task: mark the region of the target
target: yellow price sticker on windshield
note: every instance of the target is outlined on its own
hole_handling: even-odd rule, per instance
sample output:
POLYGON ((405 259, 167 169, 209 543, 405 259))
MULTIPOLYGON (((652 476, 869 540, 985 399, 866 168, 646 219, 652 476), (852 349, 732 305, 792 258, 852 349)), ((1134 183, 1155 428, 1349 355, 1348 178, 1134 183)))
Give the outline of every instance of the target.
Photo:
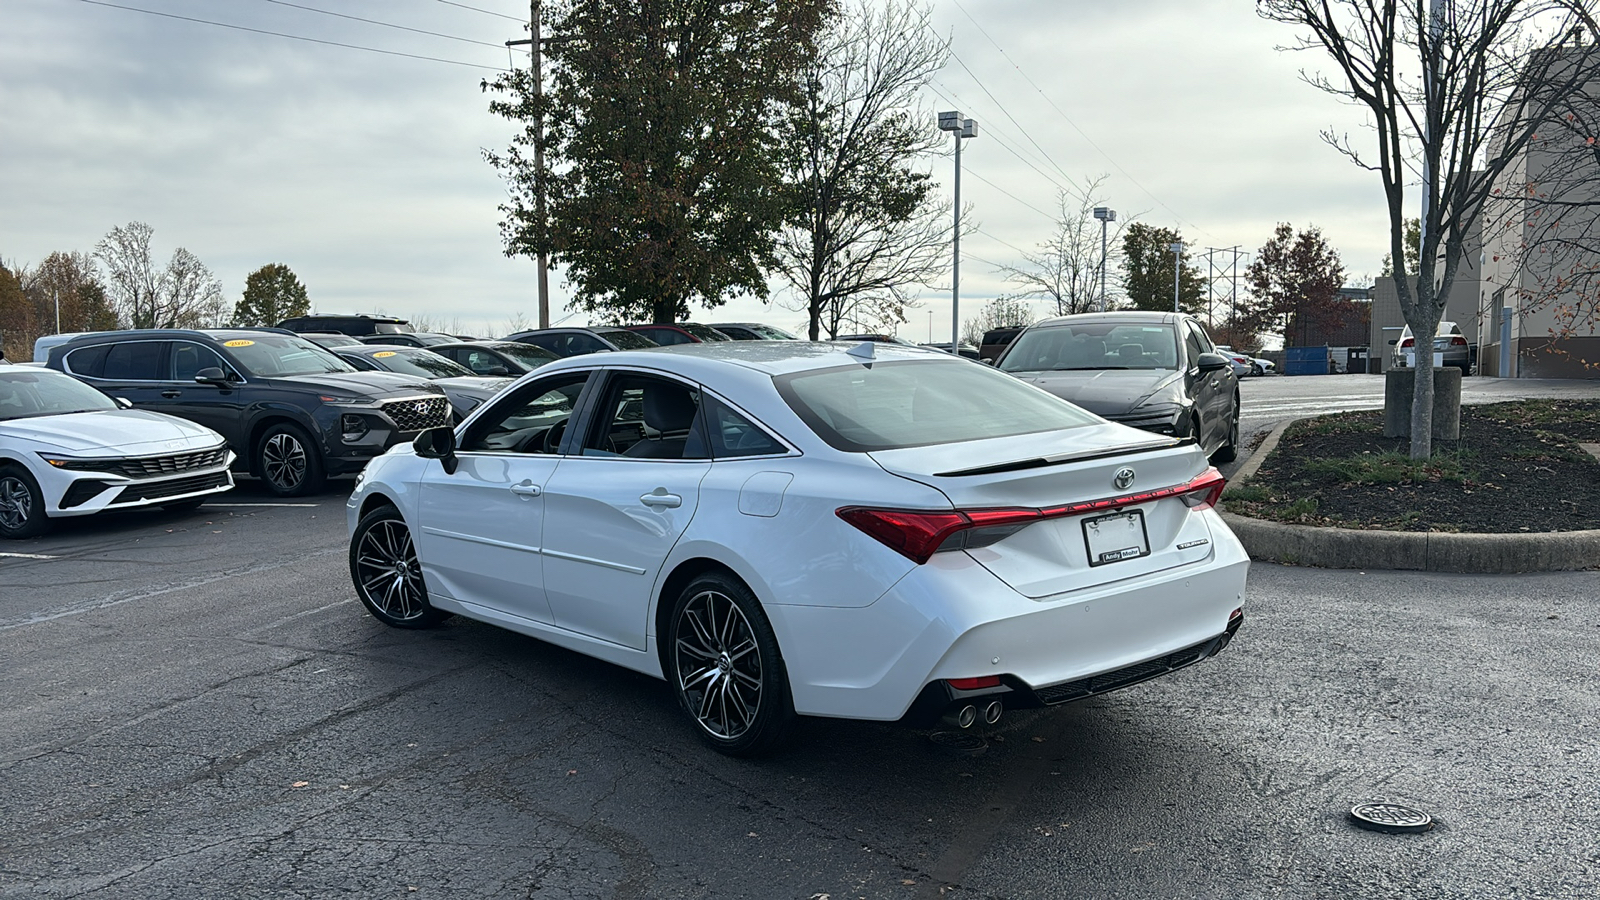
POLYGON ((381 351, 373 354, 374 358, 384 358, 391 357, 396 355, 396 351, 381 351))
POLYGON ((255 343, 253 340, 236 339, 224 342, 224 346, 232 348, 251 346, 255 343))

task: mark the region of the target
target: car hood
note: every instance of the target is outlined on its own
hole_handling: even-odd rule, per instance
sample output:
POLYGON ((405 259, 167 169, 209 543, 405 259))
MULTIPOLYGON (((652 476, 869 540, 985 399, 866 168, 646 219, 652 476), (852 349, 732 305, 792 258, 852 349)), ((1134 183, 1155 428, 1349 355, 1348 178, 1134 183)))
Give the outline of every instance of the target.
POLYGON ((1011 373, 1016 377, 1098 415, 1107 416, 1123 414, 1150 398, 1158 391, 1181 383, 1181 373, 1169 370, 1131 369, 1041 371, 1011 373))
POLYGON ((31 441, 74 455, 93 456, 130 456, 183 452, 213 447, 223 442, 223 437, 207 427, 179 418, 146 410, 109 410, 25 418, 0 422, 0 444, 15 439, 31 441))
POLYGON ((274 379, 276 382, 357 395, 364 398, 387 399, 398 396, 414 396, 418 394, 440 394, 443 390, 429 381, 418 377, 386 372, 364 371, 349 373, 331 373, 314 375, 290 376, 274 379))

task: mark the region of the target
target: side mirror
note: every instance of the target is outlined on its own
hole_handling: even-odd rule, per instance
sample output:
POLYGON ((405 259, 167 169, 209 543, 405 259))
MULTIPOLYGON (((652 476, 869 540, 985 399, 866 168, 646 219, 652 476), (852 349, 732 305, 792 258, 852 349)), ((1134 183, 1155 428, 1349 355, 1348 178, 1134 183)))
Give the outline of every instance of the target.
POLYGON ((1228 359, 1217 353, 1201 353, 1195 360, 1201 374, 1231 367, 1228 359))
POLYGON ((113 398, 116 405, 121 409, 132 409, 134 406, 131 401, 124 397, 113 398))
POLYGON ((455 453, 455 437, 453 429, 446 427, 438 427, 423 431, 417 435, 413 442, 414 451, 420 458, 440 460, 446 473, 454 475, 459 463, 455 453))
POLYGON ((1396 345, 1399 339, 1391 339, 1386 342, 1390 345, 1396 345))
POLYGON ((218 367, 206 367, 199 370, 194 376, 194 381, 203 384, 212 384, 220 386, 228 384, 228 380, 223 370, 218 367))

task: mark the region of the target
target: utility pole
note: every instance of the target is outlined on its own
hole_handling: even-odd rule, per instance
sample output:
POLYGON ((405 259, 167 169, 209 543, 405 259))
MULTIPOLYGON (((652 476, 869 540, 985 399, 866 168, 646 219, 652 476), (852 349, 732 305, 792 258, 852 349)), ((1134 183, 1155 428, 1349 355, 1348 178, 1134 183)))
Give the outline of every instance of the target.
POLYGON ((1230 289, 1226 298, 1229 311, 1227 329, 1231 337, 1237 318, 1237 288, 1239 245, 1228 248, 1205 248, 1208 264, 1208 319, 1214 327, 1216 323, 1213 309, 1215 284, 1218 272, 1230 281, 1230 289), (1231 265, 1226 259, 1213 265, 1214 257, 1232 253, 1231 265))
MULTIPOLYGON (((543 244, 546 238, 546 196, 544 174, 544 129, 541 109, 535 116, 534 161, 535 169, 535 213, 538 224, 540 247, 536 259, 538 307, 538 328, 550 328, 548 260, 543 244)), ((507 47, 525 45, 530 47, 531 73, 536 105, 542 105, 543 90, 542 57, 541 0, 530 0, 530 40, 506 41, 507 47)))
POLYGON ((975 120, 963 117, 959 111, 943 111, 938 114, 938 126, 940 130, 953 133, 955 138, 953 257, 952 284, 952 324, 951 353, 959 356, 959 270, 960 254, 959 247, 961 206, 960 197, 961 150, 963 139, 971 139, 977 135, 977 125, 975 120))

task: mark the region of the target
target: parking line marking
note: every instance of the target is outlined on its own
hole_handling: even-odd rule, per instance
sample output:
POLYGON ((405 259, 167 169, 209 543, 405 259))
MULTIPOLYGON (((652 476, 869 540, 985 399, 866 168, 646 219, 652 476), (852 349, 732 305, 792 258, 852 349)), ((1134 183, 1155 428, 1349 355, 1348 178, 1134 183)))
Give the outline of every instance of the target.
POLYGON ((322 504, 312 503, 224 503, 212 502, 204 505, 214 507, 259 507, 282 508, 317 508, 322 504))
POLYGON ((34 554, 11 552, 0 552, 0 557, 41 560, 49 560, 56 559, 59 557, 52 555, 34 554))

